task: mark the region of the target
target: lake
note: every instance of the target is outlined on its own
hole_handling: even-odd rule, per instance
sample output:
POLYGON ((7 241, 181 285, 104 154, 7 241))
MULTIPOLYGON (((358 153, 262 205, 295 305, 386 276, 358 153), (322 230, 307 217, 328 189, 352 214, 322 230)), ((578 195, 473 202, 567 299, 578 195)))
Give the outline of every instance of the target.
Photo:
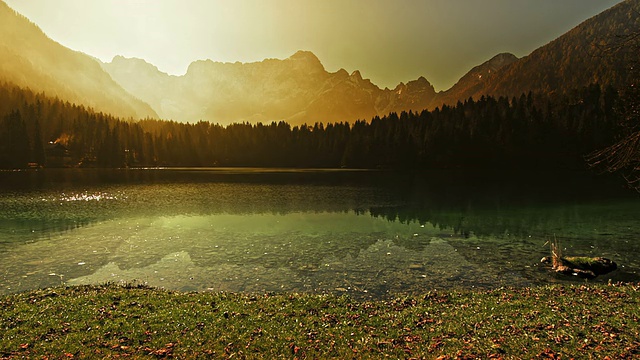
POLYGON ((532 286, 557 282, 585 282, 580 279, 553 274, 540 264, 540 258, 549 254, 548 240, 558 239, 566 255, 605 256, 617 262, 620 269, 591 281, 640 281, 640 199, 637 193, 623 189, 618 182, 580 173, 536 174, 479 174, 471 172, 438 172, 415 175, 376 171, 292 169, 183 169, 57 169, 0 172, 0 293, 5 294, 58 285, 95 284, 110 282, 137 283, 183 291, 283 292, 346 293, 358 298, 376 298, 400 294, 413 294, 435 289, 494 288, 504 286, 532 286))

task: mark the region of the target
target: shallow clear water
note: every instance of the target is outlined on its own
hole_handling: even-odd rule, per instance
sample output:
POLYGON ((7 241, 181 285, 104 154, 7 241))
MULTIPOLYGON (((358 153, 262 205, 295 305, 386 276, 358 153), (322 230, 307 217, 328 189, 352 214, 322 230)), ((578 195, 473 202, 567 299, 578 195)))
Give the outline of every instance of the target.
POLYGON ((620 191, 602 193, 615 185, 596 183, 591 179, 563 177, 566 181, 543 182, 525 177, 511 179, 453 174, 413 177, 366 171, 270 170, 253 169, 162 169, 118 170, 67 169, 32 172, 0 172, 0 294, 63 284, 87 284, 110 282, 137 282, 170 289, 201 291, 279 292, 283 291, 348 293, 358 297, 376 297, 400 293, 416 293, 432 289, 513 286, 524 286, 564 281, 585 281, 552 274, 538 263, 549 251, 544 242, 557 237, 567 255, 606 256, 619 263, 620 269, 594 281, 640 280, 640 200, 635 193, 620 191))

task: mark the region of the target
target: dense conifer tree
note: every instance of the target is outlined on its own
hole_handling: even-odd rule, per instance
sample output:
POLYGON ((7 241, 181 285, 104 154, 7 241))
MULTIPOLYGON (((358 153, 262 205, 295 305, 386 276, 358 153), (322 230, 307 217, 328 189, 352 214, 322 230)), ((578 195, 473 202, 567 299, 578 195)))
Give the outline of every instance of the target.
POLYGON ((26 168, 30 158, 31 151, 30 146, 30 142, 26 127, 21 114, 20 110, 15 110, 4 116, 1 126, 1 133, 0 137, 2 146, 0 156, 0 166, 4 168, 17 169, 26 168))

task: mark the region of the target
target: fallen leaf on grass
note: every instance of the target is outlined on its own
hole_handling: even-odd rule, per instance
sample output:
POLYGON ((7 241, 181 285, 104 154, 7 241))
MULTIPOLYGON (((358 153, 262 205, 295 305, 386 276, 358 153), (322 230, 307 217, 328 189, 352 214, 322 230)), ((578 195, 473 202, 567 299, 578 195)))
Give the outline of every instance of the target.
POLYGON ((148 352, 149 355, 154 355, 160 357, 164 357, 171 356, 175 345, 174 343, 167 343, 164 348, 159 349, 155 350, 148 347, 144 349, 144 350, 148 352))

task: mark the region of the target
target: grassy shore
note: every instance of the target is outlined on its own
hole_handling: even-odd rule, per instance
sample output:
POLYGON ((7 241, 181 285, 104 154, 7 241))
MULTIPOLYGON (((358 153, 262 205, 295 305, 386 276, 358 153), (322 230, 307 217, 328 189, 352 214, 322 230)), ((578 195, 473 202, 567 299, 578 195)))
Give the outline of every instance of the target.
POLYGON ((276 294, 184 293, 134 286, 123 287, 114 285, 55 288, 0 297, 0 358, 116 358, 120 357, 149 358, 167 357, 184 358, 206 357, 223 358, 498 358, 631 358, 640 356, 640 284, 613 285, 553 286, 485 291, 463 291, 431 292, 419 297, 400 297, 390 300, 358 302, 345 296, 298 294, 276 294))

